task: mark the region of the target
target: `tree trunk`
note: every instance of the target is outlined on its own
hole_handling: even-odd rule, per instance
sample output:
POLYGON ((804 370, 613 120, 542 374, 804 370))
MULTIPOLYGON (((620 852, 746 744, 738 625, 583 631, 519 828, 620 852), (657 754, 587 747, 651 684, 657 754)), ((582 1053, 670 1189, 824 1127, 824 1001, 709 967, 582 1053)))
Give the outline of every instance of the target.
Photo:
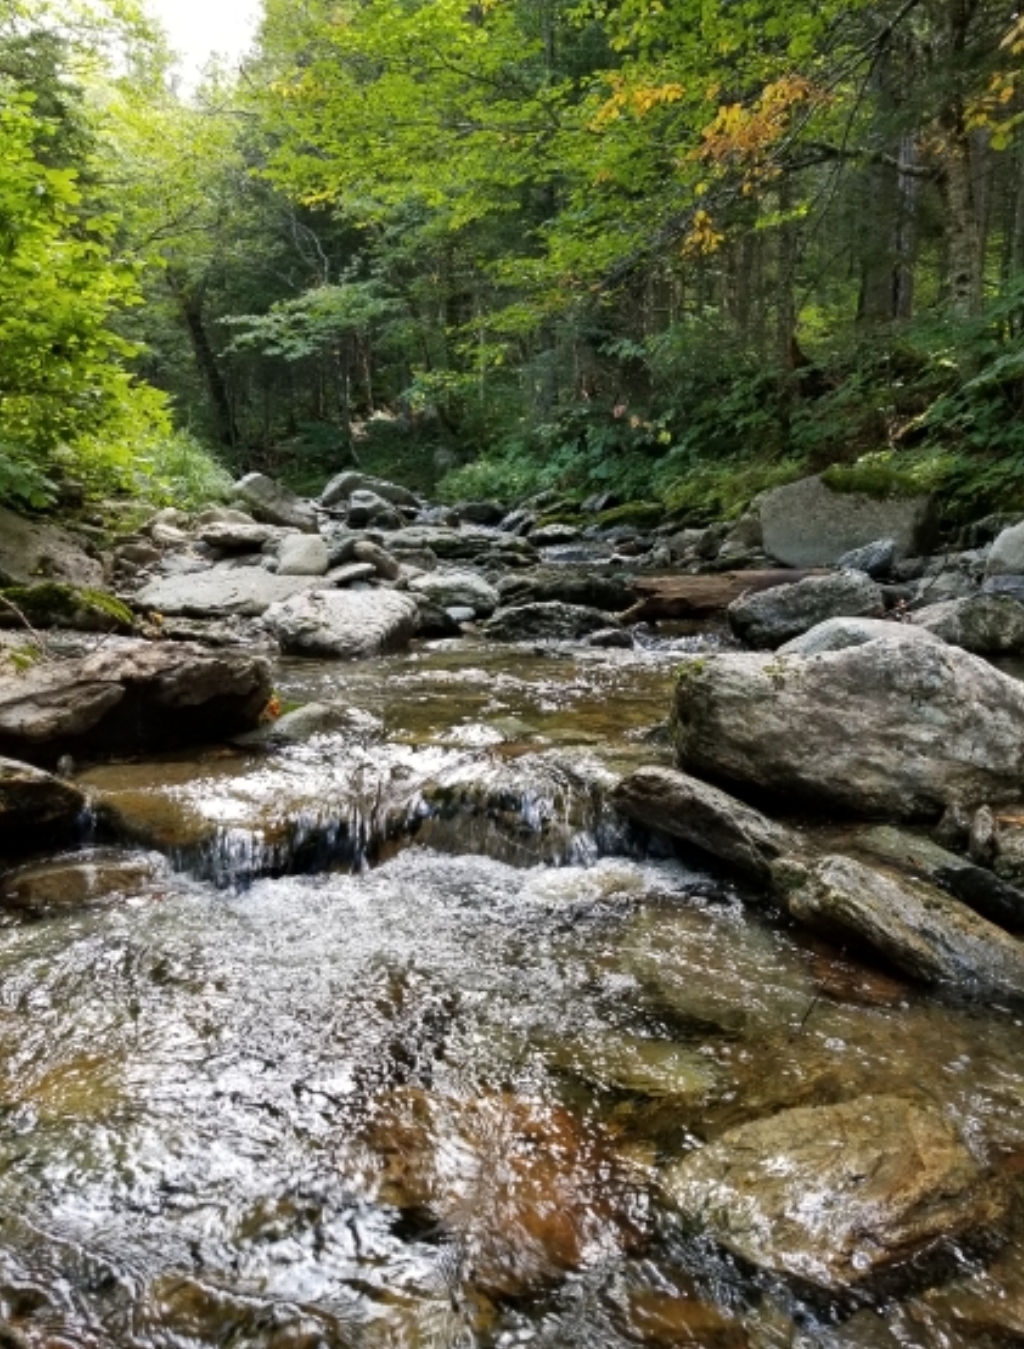
POLYGON ((189 336, 197 368, 207 392, 217 431, 218 440, 225 446, 234 447, 238 442, 238 435, 229 392, 210 342, 203 317, 201 297, 187 286, 180 274, 169 268, 165 274, 189 336))

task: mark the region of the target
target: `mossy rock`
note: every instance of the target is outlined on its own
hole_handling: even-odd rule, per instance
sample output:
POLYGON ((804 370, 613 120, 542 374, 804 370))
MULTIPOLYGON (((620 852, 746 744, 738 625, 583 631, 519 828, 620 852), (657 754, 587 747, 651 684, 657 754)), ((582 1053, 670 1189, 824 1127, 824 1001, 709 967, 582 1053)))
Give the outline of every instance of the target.
POLYGON ((847 494, 861 494, 879 500, 895 497, 907 498, 923 495, 927 489, 912 475, 881 462, 861 462, 847 465, 834 463, 821 474, 821 481, 833 492, 847 494))
POLYGON ((666 512, 665 504, 649 501, 632 501, 592 516, 590 523, 599 528, 607 528, 624 525, 642 529, 654 528, 664 520, 666 512))
POLYGON ((46 581, 37 584, 0 589, 0 626, 16 628, 27 624, 34 628, 68 628, 87 631, 131 633, 134 629, 134 617, 129 607, 108 592, 92 589, 81 589, 62 582, 46 581))

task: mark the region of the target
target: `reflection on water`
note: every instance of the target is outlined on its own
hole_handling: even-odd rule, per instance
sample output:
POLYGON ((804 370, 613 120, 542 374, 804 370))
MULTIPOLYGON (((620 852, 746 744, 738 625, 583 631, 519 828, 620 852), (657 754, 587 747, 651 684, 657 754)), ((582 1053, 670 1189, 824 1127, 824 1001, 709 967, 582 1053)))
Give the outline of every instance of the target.
POLYGON ((281 682, 290 698, 345 698, 385 719, 387 744, 317 741, 265 760, 248 755, 97 771, 94 783, 160 798, 170 819, 270 835, 270 804, 287 823, 298 800, 344 800, 358 763, 422 799, 428 781, 464 804, 466 765, 485 762, 483 806, 498 833, 473 835, 481 855, 422 847, 413 836, 371 869, 260 877, 240 891, 152 867, 122 901, 0 930, 0 1344, 176 1349, 578 1346, 950 1346, 1013 1343, 1024 1283, 1019 1244, 965 1253, 932 1291, 922 1277, 868 1305, 824 1301, 745 1269, 666 1213, 656 1180, 661 1166, 742 1123, 788 1108, 913 1087, 956 1123, 980 1162, 1010 1176, 1024 1169, 1024 1068, 1019 1020, 998 1008, 969 1010, 933 999, 747 909, 718 879, 677 862, 609 856, 556 869, 482 854, 509 833, 494 802, 522 775, 540 775, 549 801, 566 778, 542 778, 551 748, 584 742, 597 767, 574 769, 584 784, 618 760, 657 754, 636 737, 666 706, 666 661, 585 661, 470 651, 361 667, 290 667, 281 682), (497 724, 511 729, 483 748, 450 743, 453 727, 497 724))

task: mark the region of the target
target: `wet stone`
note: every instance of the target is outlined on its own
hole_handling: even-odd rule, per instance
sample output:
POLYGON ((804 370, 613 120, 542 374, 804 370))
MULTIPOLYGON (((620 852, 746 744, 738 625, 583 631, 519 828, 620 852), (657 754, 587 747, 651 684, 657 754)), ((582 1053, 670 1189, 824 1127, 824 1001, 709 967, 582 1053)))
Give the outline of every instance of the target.
POLYGON ((124 852, 114 849, 95 849, 66 855, 40 864, 21 867, 0 877, 0 908, 12 914, 36 916, 79 908, 91 904, 116 902, 142 894, 164 869, 163 860, 158 856, 124 852))

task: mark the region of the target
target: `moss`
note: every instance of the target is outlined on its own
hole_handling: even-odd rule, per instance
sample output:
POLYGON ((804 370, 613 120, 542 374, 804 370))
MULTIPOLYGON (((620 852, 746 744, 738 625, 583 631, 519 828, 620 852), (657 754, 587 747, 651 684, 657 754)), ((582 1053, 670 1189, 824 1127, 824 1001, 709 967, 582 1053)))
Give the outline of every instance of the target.
POLYGON ((677 685, 687 684, 705 672, 709 663, 709 657, 698 656, 687 659, 675 668, 675 674, 677 685))
POLYGON ((632 501, 597 514, 593 516, 590 523, 599 528, 607 528, 618 525, 632 526, 641 529, 651 528, 661 523, 665 516, 665 507, 661 502, 643 501, 632 501))
POLYGON ((107 592, 93 589, 80 589, 62 582, 46 581, 31 585, 10 587, 0 590, 0 626, 17 627, 26 622, 33 627, 67 627, 93 631, 130 632, 134 629, 134 616, 128 606, 107 592))
POLYGON ((560 510, 554 512, 546 513, 538 518, 535 528, 543 528, 553 525, 568 525, 579 528, 584 522, 578 514, 570 511, 560 510))
POLYGON ((826 469, 821 476, 824 483, 834 492, 846 494, 859 493, 879 500, 895 497, 908 497, 920 495, 922 491, 921 483, 912 474, 898 470, 890 464, 871 456, 852 464, 835 464, 826 469))

